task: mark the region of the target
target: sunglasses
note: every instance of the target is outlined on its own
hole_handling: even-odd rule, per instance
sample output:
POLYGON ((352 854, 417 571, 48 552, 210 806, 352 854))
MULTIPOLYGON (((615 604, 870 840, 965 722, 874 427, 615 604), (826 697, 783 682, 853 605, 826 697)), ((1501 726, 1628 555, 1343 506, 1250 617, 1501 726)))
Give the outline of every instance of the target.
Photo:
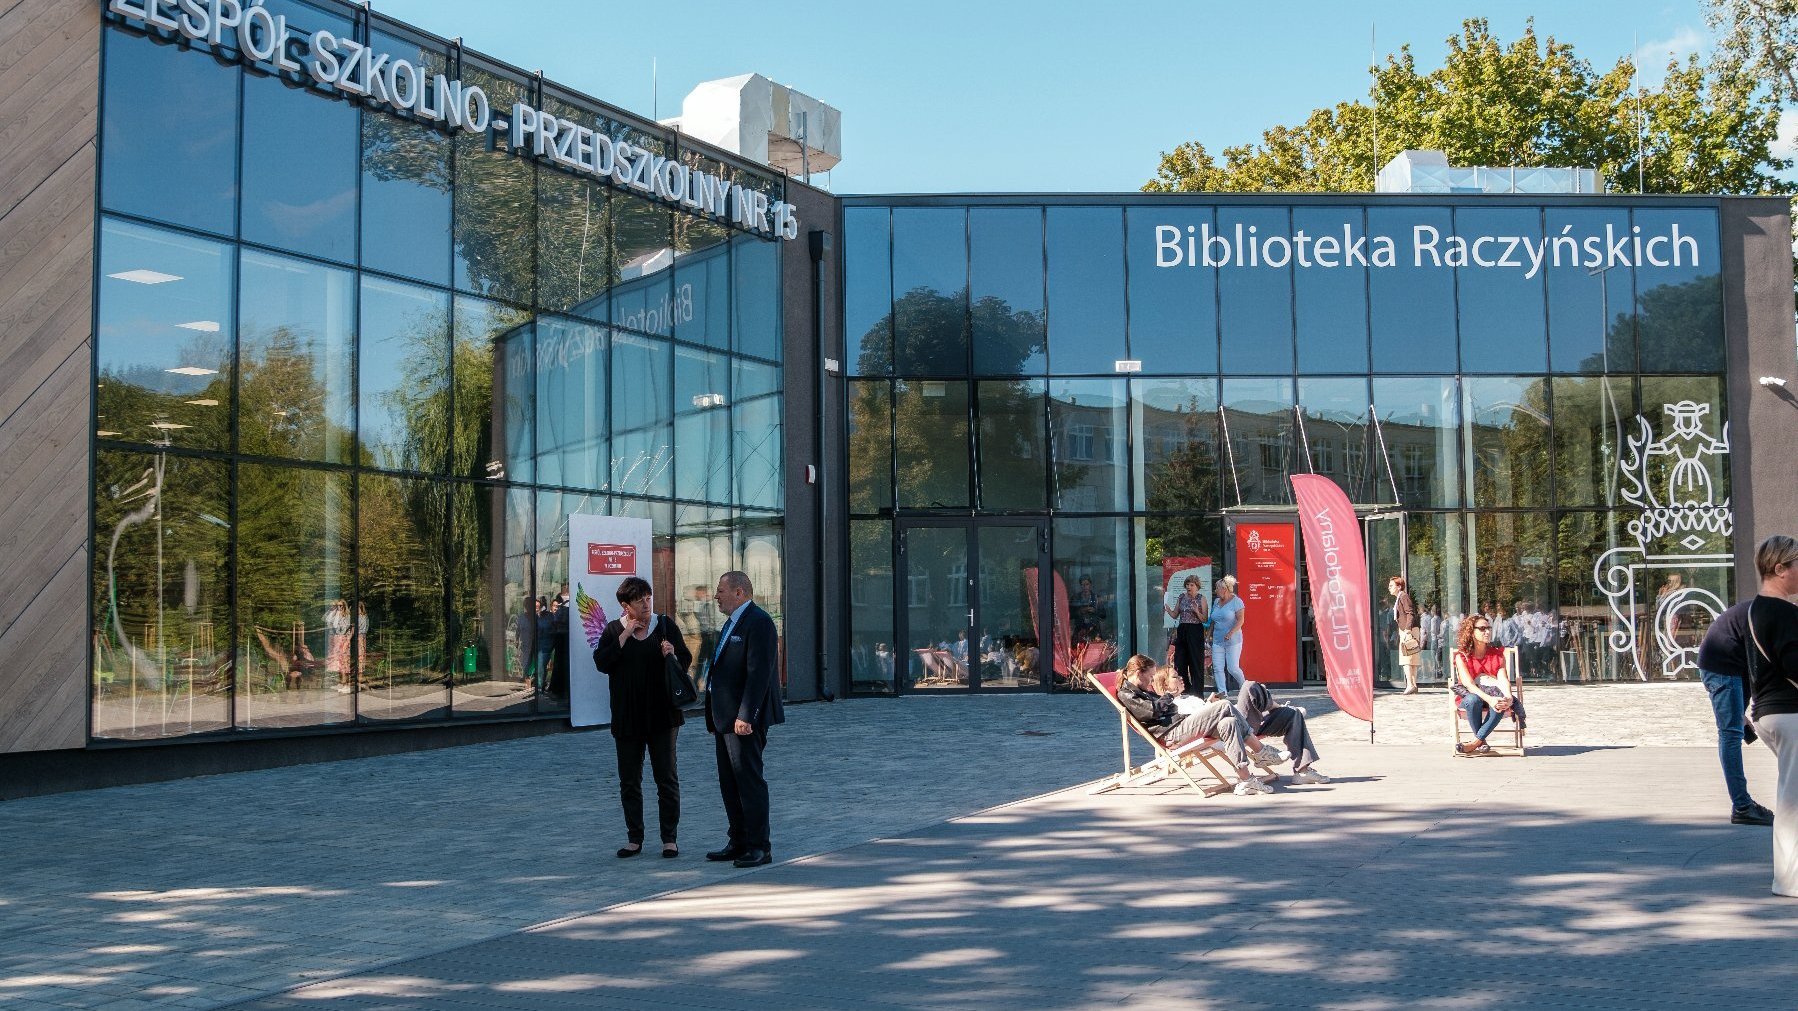
POLYGON ((1476 632, 1485 631, 1490 631, 1492 627, 1488 624, 1482 624, 1478 625, 1475 625, 1473 630, 1476 632))

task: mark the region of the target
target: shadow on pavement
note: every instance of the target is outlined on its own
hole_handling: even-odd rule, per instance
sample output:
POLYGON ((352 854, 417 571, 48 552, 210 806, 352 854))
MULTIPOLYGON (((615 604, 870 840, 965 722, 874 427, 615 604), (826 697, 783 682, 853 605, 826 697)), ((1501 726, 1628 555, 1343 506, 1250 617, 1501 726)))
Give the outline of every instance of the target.
POLYGON ((1072 792, 805 859, 721 883, 536 929, 249 1005, 254 1007, 529 1008, 705 1006, 711 1008, 1287 1007, 1630 1008, 1679 1006, 1792 1007, 1798 981, 1790 940, 1798 934, 1798 903, 1768 896, 1765 831, 1594 813, 1533 799, 1458 809, 1382 801, 1326 787, 1273 798, 1197 800, 1189 792, 1092 797, 1072 792))

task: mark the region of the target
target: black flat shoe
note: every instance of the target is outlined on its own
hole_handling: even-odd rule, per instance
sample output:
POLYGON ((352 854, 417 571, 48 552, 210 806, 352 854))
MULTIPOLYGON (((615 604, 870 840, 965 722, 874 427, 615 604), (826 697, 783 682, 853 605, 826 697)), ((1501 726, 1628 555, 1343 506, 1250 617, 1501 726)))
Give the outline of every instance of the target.
POLYGON ((707 852, 704 857, 709 861, 719 862, 734 861, 746 851, 733 844, 719 850, 707 852))
POLYGON ((1731 824, 1746 825, 1769 826, 1774 823, 1774 813, 1756 802, 1747 808, 1732 809, 1730 820, 1731 824))
POLYGON ((770 864, 772 860, 771 851, 756 849, 746 849, 734 861, 734 866, 740 868, 748 868, 770 864))
POLYGON ((636 848, 621 848, 616 851, 616 856, 621 859, 633 857, 641 854, 642 849, 640 846, 636 848))
POLYGON ((678 848, 664 848, 661 852, 661 857, 665 859, 672 859, 679 856, 678 848))

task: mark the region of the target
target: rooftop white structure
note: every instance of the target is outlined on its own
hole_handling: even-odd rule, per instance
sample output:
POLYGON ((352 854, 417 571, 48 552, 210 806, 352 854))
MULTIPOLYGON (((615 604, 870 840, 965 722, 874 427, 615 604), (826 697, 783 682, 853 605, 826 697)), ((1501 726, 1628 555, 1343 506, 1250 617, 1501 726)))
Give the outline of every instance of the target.
POLYGON ((1406 150, 1395 156, 1378 172, 1375 191, 1381 193, 1442 194, 1469 193, 1503 194, 1508 193, 1542 194, 1595 193, 1604 191, 1605 178, 1594 168, 1509 167, 1452 167, 1444 152, 1435 150, 1406 150))
POLYGON ((746 74, 698 84, 683 100, 681 115, 663 122, 698 139, 725 148, 744 157, 797 176, 829 170, 841 160, 841 114, 838 109, 759 74, 746 74))

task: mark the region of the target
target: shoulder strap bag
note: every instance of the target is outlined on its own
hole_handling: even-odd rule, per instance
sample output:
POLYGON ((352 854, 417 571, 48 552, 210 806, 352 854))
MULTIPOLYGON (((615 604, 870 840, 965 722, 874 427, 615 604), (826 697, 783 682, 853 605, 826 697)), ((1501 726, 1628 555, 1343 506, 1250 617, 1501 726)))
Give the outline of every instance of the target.
MULTIPOLYGON (((696 702, 698 697, 695 684, 677 655, 671 653, 664 655, 664 673, 670 697, 676 708, 683 708, 696 702)), ((666 629, 669 619, 665 616, 658 616, 658 631, 661 641, 668 642, 666 629)))

